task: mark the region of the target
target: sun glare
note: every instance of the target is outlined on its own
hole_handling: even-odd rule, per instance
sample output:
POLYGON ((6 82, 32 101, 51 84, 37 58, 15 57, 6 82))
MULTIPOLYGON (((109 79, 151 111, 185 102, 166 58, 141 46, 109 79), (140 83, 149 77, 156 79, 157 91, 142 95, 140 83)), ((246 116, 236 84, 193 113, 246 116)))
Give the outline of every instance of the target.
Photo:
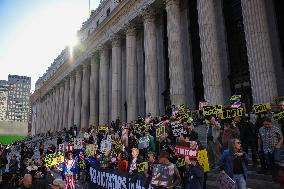
POLYGON ((70 57, 73 58, 73 51, 74 47, 78 44, 78 39, 76 35, 74 35, 74 36, 70 41, 68 45, 69 53, 70 53, 70 57))

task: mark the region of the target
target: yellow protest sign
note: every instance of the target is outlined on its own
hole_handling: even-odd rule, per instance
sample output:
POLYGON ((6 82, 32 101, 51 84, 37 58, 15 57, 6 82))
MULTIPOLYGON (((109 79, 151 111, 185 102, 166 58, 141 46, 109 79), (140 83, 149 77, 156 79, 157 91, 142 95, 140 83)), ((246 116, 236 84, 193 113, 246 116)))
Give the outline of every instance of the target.
POLYGON ((158 127, 156 130, 156 137, 158 138, 165 134, 166 133, 165 128, 165 126, 160 126, 162 127, 158 127))
POLYGON ((100 125, 98 130, 101 131, 108 131, 108 125, 100 125))
POLYGON ((185 166, 185 158, 181 158, 179 157, 176 162, 176 166, 178 167, 182 167, 185 166))
POLYGON ((146 162, 141 163, 137 164, 137 169, 138 173, 144 172, 147 168, 148 170, 148 163, 146 162))
POLYGON ((244 115, 244 108, 240 107, 241 108, 223 108, 222 119, 231 119, 236 117, 240 117, 244 115))
POLYGON ((212 106, 207 106, 203 107, 203 116, 207 116, 216 115, 220 113, 221 115, 222 111, 222 105, 216 105, 212 106))
POLYGON ((94 156, 95 150, 95 145, 93 144, 90 144, 86 145, 86 155, 87 157, 94 156))
POLYGON ((47 154, 43 157, 44 163, 45 161, 46 166, 48 166, 48 167, 57 165, 63 162, 64 162, 64 154, 61 152, 56 152, 58 153, 51 154, 47 154))
POLYGON ((281 112, 273 115, 272 118, 273 121, 277 121, 284 118, 284 111, 281 112))
POLYGON ((206 149, 202 149, 204 150, 199 150, 197 151, 198 155, 198 159, 197 157, 198 163, 201 164, 199 165, 203 167, 204 171, 204 172, 208 172, 209 170, 208 156, 207 153, 206 149))
POLYGON ((241 95, 234 95, 229 99, 232 101, 236 101, 240 99, 241 99, 241 95))
POLYGON ((253 107, 253 111, 256 115, 257 114, 261 113, 266 112, 271 109, 271 105, 269 104, 257 104, 259 105, 254 105, 253 107))
POLYGON ((184 104, 183 104, 179 106, 177 116, 176 114, 176 119, 179 120, 187 120, 188 124, 189 123, 191 122, 191 118, 188 111, 186 109, 184 104))

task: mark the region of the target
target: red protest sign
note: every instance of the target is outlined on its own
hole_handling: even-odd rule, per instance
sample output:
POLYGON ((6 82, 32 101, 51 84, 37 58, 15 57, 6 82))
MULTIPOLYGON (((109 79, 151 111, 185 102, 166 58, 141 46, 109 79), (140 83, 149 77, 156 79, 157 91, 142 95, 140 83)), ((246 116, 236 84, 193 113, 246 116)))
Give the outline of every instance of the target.
POLYGON ((176 146, 175 149, 175 155, 179 157, 183 157, 196 158, 198 157, 197 153, 197 149, 193 149, 189 147, 180 146, 176 146))

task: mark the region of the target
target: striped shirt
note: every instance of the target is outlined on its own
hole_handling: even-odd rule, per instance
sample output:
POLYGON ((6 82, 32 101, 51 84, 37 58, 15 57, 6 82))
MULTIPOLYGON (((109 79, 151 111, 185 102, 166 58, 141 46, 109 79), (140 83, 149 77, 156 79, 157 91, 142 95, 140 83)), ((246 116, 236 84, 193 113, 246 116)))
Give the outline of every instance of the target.
POLYGON ((259 130, 259 136, 261 140, 263 145, 263 149, 264 153, 273 152, 275 147, 279 141, 282 134, 279 128, 275 126, 270 127, 272 128, 267 128, 263 126, 259 130))

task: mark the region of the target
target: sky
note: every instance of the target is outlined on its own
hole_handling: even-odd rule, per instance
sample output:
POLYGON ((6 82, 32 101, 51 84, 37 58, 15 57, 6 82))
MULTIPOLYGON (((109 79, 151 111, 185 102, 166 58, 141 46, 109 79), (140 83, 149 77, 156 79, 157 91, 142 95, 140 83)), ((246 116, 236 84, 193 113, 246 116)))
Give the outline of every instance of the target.
MULTIPOLYGON (((76 33, 81 27, 83 22, 86 21, 89 16, 89 0, 0 0, 0 80, 7 80, 9 74, 16 75, 22 75, 31 77, 32 83, 32 92, 35 87, 35 83, 38 78, 44 74, 47 69, 66 46, 74 44, 76 41, 76 33)), ((91 10, 97 8, 100 0, 90 0, 91 10)))

